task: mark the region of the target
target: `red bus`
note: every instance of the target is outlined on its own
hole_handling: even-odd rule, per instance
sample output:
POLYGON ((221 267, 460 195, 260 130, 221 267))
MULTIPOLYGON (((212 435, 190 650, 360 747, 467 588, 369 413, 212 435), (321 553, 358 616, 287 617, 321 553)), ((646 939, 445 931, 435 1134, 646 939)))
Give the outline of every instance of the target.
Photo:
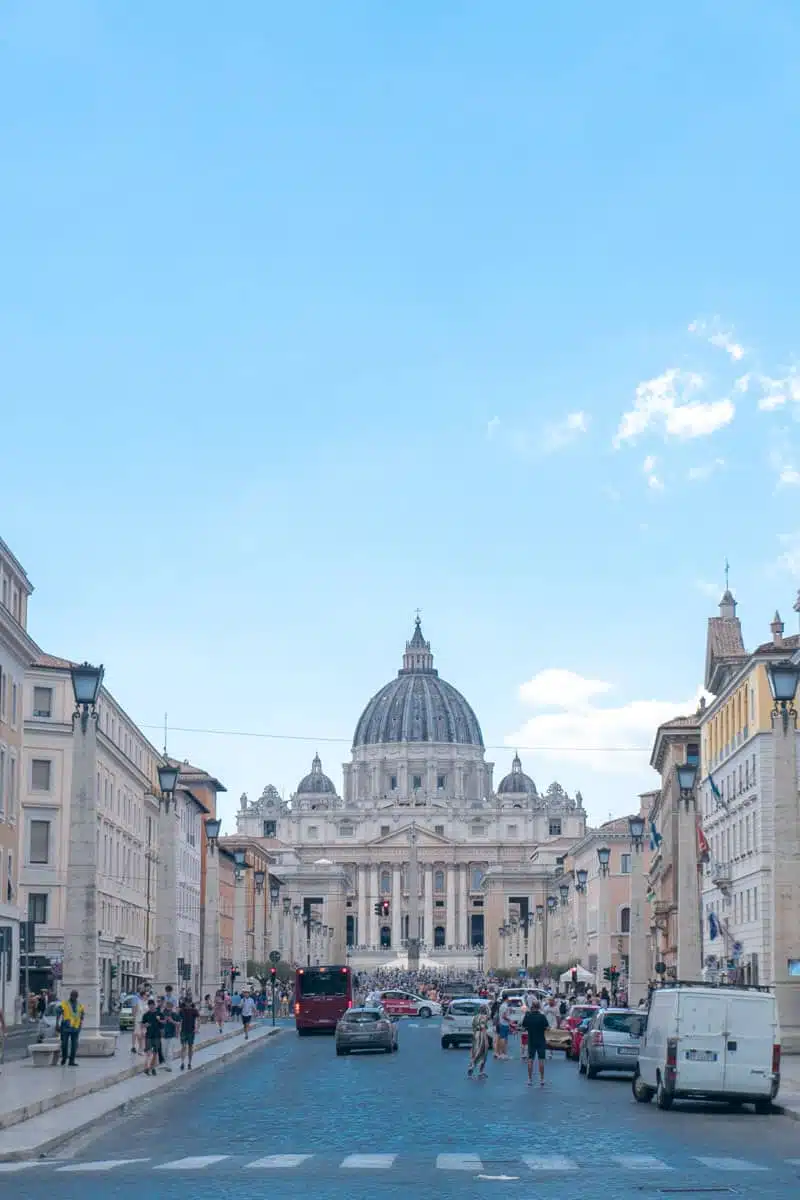
POLYGON ((297 1031, 300 1036, 314 1030, 335 1030, 338 1020, 353 1003, 353 976, 349 966, 332 966, 300 967, 296 972, 294 1011, 297 1031))

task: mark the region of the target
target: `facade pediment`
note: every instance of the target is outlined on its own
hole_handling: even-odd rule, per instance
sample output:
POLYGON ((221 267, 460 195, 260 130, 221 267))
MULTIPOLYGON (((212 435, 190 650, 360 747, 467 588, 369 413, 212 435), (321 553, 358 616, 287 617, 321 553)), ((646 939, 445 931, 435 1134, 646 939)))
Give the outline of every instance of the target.
POLYGON ((447 837, 421 826, 409 823, 387 834, 380 836, 369 841, 367 845, 374 847, 409 847, 412 827, 416 834, 416 842, 419 849, 456 846, 456 842, 447 837))

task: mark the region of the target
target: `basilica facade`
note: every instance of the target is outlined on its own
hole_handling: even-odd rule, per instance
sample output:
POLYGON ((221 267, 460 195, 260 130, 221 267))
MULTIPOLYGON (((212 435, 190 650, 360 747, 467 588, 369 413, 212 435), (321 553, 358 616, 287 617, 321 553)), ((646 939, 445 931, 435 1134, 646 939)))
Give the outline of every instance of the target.
POLYGON ((419 939, 424 956, 443 963, 488 956, 489 964, 499 958, 498 930, 510 917, 524 920, 547 900, 560 865, 587 828, 581 793, 571 798, 557 782, 540 791, 515 754, 508 774, 494 788, 494 764, 487 761, 481 726, 466 698, 439 675, 418 618, 396 677, 374 694, 356 724, 350 762, 344 764, 342 792, 325 772, 318 754, 294 793, 285 800, 271 785, 252 803, 243 795, 237 822, 239 835, 266 842, 284 884, 279 948, 299 958, 291 923, 312 906, 339 949, 364 964, 400 956, 409 937, 419 939), (409 877, 418 880, 419 894, 414 904, 408 893, 409 877))

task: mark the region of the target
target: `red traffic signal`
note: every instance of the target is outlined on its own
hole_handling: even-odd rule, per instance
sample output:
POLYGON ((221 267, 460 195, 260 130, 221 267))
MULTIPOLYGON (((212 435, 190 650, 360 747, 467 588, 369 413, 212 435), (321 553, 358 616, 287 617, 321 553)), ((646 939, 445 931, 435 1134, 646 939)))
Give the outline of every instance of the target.
POLYGON ((383 917, 388 917, 390 913, 390 900, 384 899, 381 908, 383 917))

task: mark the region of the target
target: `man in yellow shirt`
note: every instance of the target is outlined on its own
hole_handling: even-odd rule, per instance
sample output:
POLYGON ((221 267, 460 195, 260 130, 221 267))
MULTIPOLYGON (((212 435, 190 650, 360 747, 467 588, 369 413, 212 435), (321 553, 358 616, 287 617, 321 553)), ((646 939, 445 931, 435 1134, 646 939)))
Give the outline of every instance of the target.
POLYGON ((57 1032, 60 1031, 61 1045, 61 1065, 77 1066, 75 1059, 77 1051, 79 1035, 81 1030, 85 1014, 84 1006, 78 1002, 79 993, 76 989, 70 992, 69 1000, 61 1001, 60 1009, 57 1019, 57 1032))

